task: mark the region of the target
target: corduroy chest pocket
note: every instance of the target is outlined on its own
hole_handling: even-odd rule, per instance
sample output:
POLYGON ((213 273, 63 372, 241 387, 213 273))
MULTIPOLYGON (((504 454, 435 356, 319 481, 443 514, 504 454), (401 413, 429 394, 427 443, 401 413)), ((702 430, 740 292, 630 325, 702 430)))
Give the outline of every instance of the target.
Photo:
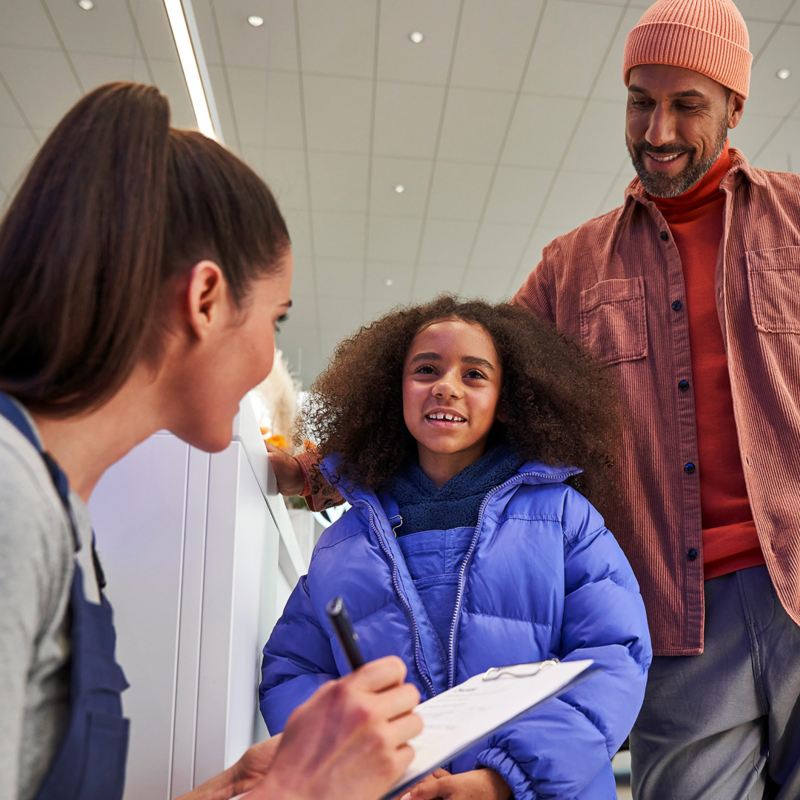
POLYGON ((786 246, 784 247, 746 252, 746 259, 751 311, 756 328, 763 333, 796 334, 800 333, 800 246, 786 246))
POLYGON ((580 293, 580 331, 582 344, 601 364, 607 365, 644 358, 648 350, 645 298, 643 276, 603 280, 580 293))

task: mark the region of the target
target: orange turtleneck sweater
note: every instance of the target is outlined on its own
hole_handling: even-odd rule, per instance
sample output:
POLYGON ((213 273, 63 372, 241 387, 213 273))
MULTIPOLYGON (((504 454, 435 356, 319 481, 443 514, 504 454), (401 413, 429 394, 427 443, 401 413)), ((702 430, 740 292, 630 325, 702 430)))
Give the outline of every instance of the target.
POLYGON ((720 182, 732 166, 727 143, 719 158, 698 184, 676 198, 652 198, 669 226, 682 261, 691 350, 692 377, 696 416, 701 503, 704 575, 706 580, 764 563, 748 498, 739 450, 726 357, 715 298, 715 279, 722 235, 725 194, 719 190, 720 182))

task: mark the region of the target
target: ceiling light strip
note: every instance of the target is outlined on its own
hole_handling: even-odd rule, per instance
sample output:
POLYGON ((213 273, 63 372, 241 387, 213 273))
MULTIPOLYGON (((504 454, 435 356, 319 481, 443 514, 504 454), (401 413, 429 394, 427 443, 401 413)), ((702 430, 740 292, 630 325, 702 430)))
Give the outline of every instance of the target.
POLYGON ((221 128, 208 72, 192 7, 191 0, 163 0, 186 84, 199 130, 205 135, 218 141, 222 141, 221 128))

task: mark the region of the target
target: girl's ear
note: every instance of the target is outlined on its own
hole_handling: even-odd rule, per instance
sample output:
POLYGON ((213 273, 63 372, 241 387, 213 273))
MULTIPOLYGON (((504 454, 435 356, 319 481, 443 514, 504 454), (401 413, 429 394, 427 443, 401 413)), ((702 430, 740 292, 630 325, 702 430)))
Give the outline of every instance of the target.
POLYGON ((189 327, 197 339, 205 339, 226 315, 228 296, 226 281, 219 266, 214 261, 204 260, 196 264, 191 270, 184 297, 184 309, 189 327))

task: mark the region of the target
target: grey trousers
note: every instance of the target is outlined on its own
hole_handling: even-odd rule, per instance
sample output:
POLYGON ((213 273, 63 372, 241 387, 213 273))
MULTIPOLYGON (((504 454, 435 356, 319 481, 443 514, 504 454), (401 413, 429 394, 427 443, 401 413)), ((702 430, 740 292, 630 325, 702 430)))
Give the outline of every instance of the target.
POLYGON ((643 708, 630 737, 633 798, 643 800, 800 800, 800 627, 787 616, 776 595, 765 567, 754 567, 708 581, 705 586, 706 616, 704 653, 698 656, 656 657, 651 668, 643 708))

